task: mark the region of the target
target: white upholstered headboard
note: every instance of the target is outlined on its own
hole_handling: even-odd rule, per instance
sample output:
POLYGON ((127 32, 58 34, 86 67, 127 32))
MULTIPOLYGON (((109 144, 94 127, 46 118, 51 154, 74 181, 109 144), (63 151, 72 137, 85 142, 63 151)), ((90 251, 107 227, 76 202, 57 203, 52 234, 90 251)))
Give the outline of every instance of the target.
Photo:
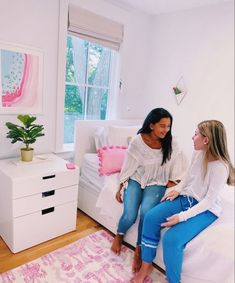
POLYGON ((143 121, 137 120, 77 120, 75 124, 75 136, 74 161, 79 167, 81 164, 81 160, 85 153, 94 153, 96 152, 94 136, 97 127, 106 127, 114 125, 115 126, 126 126, 141 125, 143 121))

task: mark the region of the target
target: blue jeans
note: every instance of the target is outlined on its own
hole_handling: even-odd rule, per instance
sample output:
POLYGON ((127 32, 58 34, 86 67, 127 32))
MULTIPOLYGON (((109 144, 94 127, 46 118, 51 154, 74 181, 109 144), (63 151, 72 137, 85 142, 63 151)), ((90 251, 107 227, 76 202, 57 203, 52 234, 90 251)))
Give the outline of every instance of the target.
POLYGON ((161 186, 155 185, 147 186, 142 190, 140 184, 136 181, 129 179, 127 188, 124 191, 124 208, 123 213, 119 221, 117 233, 123 236, 127 231, 135 222, 137 218, 139 209, 140 207, 140 219, 138 228, 137 245, 141 245, 141 240, 143 221, 145 215, 147 211, 155 206, 159 203, 165 192, 166 186, 161 186))
MULTIPOLYGON (((184 249, 188 242, 190 241, 218 218, 208 210, 188 219, 187 221, 181 222, 171 227, 164 233, 162 241, 163 253, 163 258, 166 269, 166 273, 169 283, 179 283, 181 275, 184 249)), ((141 248, 142 260, 149 263, 153 261, 156 255, 156 249, 160 239, 161 223, 166 222, 166 218, 170 216, 186 210, 198 203, 193 197, 180 196, 175 199, 176 200, 163 202, 153 208, 146 214, 143 225, 142 244, 141 248)))

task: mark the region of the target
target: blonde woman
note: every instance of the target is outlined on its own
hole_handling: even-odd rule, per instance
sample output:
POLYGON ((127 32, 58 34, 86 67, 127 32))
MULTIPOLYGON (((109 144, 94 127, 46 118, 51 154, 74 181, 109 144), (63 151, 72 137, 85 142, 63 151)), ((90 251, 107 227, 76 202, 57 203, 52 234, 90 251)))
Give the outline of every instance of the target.
POLYGON ((191 240, 216 220, 220 215, 222 208, 220 203, 219 192, 227 184, 234 184, 234 168, 231 163, 227 148, 227 143, 226 134, 224 126, 220 121, 214 120, 200 122, 192 139, 194 145, 195 153, 192 159, 191 165, 184 179, 161 199, 161 203, 150 210, 146 215, 144 220, 141 247, 142 265, 140 270, 130 282, 143 282, 146 275, 150 273, 152 269, 152 262, 156 255, 156 251, 160 238, 160 232, 163 227, 171 227, 165 233, 162 240, 163 246, 163 256, 167 278, 170 283, 180 283, 184 249, 187 244, 191 240))

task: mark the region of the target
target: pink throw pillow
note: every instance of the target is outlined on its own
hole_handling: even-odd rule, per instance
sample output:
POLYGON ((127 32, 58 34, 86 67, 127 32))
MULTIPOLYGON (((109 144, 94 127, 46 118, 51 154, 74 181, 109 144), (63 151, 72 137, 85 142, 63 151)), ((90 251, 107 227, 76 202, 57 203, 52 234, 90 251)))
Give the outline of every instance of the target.
POLYGON ((114 173, 120 172, 125 158, 127 147, 123 146, 111 146, 107 147, 105 146, 99 149, 98 148, 99 167, 98 171, 100 176, 106 175, 110 175, 114 173))

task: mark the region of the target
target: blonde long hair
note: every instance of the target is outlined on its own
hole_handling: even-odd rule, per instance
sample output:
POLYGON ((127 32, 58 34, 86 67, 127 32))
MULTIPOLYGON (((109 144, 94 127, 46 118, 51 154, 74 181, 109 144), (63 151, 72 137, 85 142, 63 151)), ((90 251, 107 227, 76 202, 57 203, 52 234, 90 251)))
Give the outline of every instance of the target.
POLYGON ((234 185, 234 168, 231 162, 228 151, 227 146, 227 139, 224 124, 217 120, 207 120, 200 122, 198 125, 198 129, 200 133, 204 136, 208 138, 208 145, 207 149, 205 153, 205 175, 208 163, 208 156, 211 154, 214 158, 222 161, 227 165, 229 169, 229 173, 227 181, 227 184, 232 185, 234 185))

